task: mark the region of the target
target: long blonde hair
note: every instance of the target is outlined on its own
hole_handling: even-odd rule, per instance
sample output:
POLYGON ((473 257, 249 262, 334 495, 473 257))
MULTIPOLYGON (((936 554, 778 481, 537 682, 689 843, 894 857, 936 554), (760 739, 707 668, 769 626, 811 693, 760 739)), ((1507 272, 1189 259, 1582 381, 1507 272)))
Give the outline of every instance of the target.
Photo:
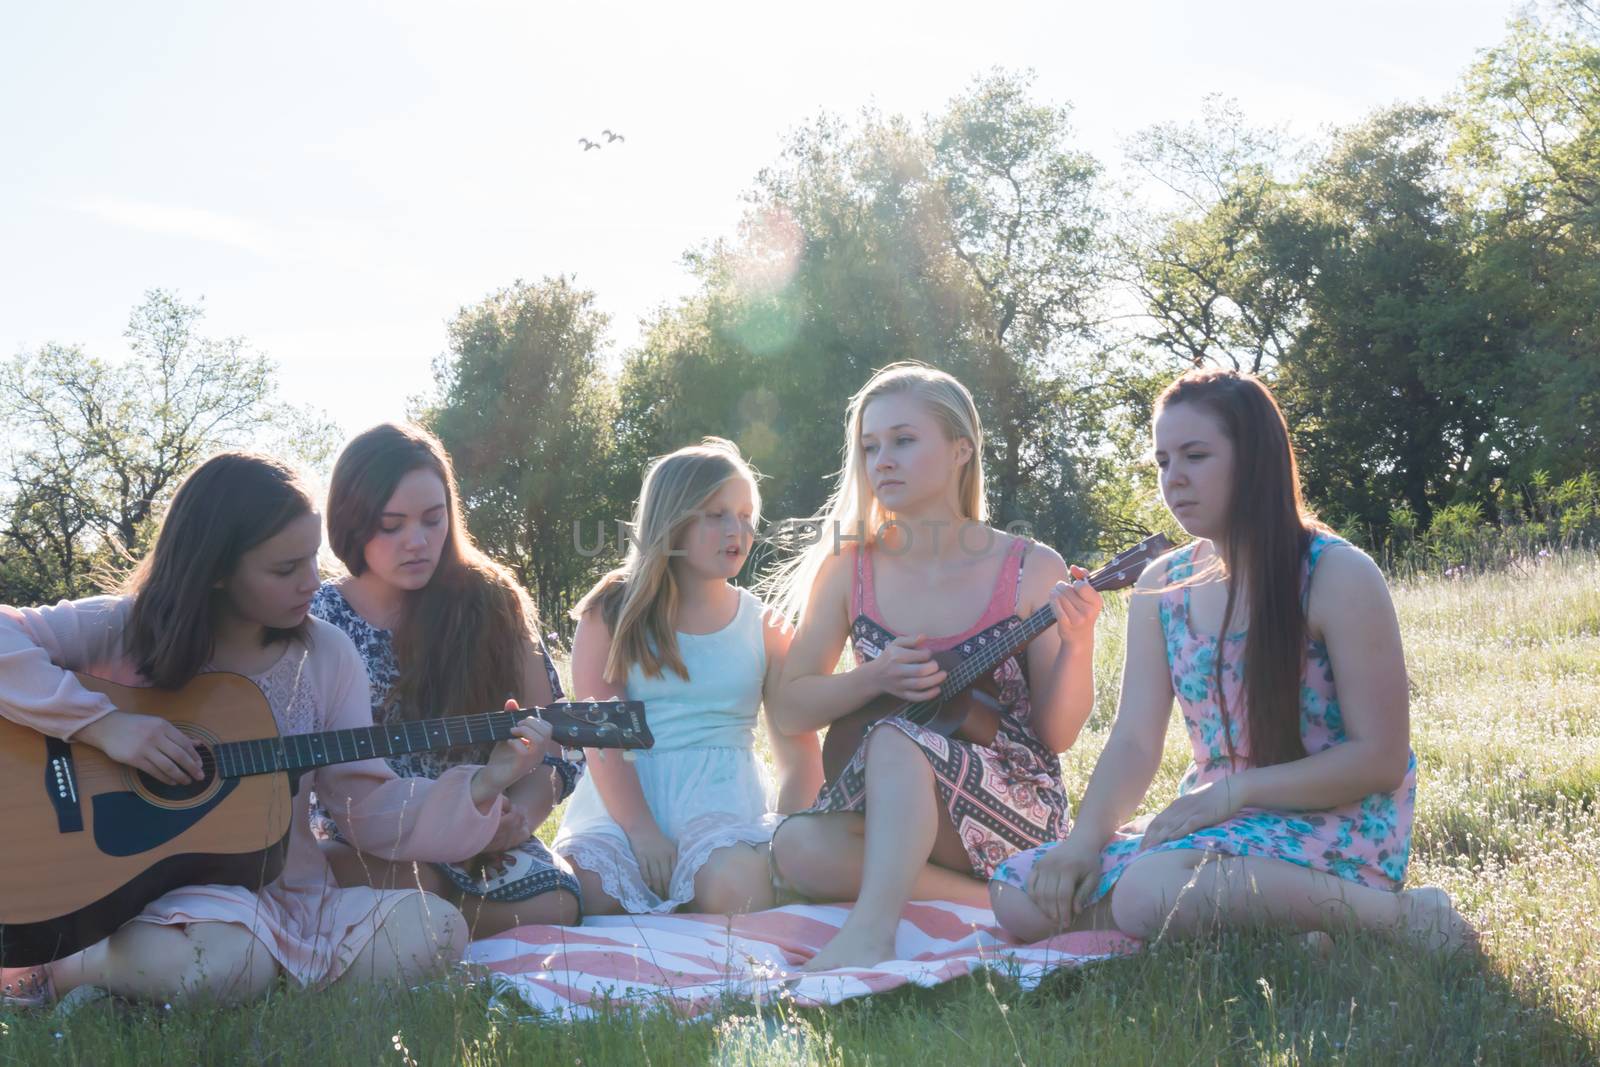
POLYGON ((647 677, 658 678, 669 668, 687 681, 688 675, 677 645, 673 622, 680 602, 679 586, 670 566, 670 555, 684 530, 721 488, 736 477, 747 480, 754 500, 752 526, 759 522, 760 498, 756 475, 732 441, 708 436, 698 445, 685 447, 657 459, 648 467, 634 512, 630 542, 623 564, 600 580, 571 612, 576 620, 597 606, 613 638, 604 673, 607 680, 619 685, 635 663, 647 677))
POLYGON ((838 552, 847 539, 863 546, 880 538, 885 526, 896 518, 873 494, 861 441, 863 411, 871 401, 892 394, 909 393, 928 407, 949 442, 965 438, 972 446, 972 458, 961 468, 957 490, 957 507, 961 519, 985 522, 989 519, 982 461, 983 432, 977 408, 968 389, 951 374, 917 361, 901 361, 880 368, 851 399, 847 411, 841 468, 833 491, 815 523, 816 541, 770 573, 759 588, 782 615, 797 624, 806 606, 813 583, 825 560, 838 552))

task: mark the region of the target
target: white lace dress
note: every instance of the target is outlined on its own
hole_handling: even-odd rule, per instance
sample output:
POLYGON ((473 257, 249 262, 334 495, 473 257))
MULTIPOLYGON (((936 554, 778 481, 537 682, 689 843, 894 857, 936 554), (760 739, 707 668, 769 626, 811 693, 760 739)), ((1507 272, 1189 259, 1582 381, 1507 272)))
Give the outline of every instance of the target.
POLYGON ((630 754, 650 811, 662 832, 678 846, 678 857, 667 896, 661 898, 646 885, 624 830, 610 816, 590 774, 579 781, 554 840, 554 850, 574 865, 598 875, 604 889, 631 914, 670 912, 694 898, 694 878, 715 850, 739 843, 758 845, 768 842, 779 819, 772 811, 773 789, 753 747, 766 663, 763 639, 763 605, 754 595, 740 589, 740 603, 733 621, 721 630, 705 635, 677 633, 679 648, 690 676, 688 681, 669 671, 659 678, 646 678, 636 665, 628 672, 627 698, 643 701, 655 744, 652 749, 630 754))

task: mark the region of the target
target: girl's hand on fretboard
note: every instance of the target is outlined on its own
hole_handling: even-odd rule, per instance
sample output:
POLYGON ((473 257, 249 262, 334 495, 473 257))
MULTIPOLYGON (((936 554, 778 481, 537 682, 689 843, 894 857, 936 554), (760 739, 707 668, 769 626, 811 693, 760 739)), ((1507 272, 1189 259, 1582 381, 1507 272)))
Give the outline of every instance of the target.
MULTIPOLYGON (((473 777, 473 796, 481 810, 488 810, 487 802, 533 771, 542 761, 553 732, 550 723, 534 717, 527 717, 513 727, 511 738, 495 745, 486 764, 473 777)), ((516 700, 507 700, 505 707, 506 712, 519 710, 516 700)))
POLYGON ((1086 579, 1089 573, 1083 568, 1074 564, 1069 569, 1073 582, 1056 582, 1050 597, 1050 604, 1056 618, 1056 624, 1063 644, 1076 644, 1091 638, 1095 622, 1103 604, 1102 596, 1086 579))

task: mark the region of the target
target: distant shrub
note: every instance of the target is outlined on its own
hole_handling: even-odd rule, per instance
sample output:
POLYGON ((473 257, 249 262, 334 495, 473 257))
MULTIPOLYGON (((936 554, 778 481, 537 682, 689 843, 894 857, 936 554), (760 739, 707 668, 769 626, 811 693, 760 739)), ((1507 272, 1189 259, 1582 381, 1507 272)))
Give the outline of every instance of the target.
POLYGON ((1585 548, 1600 543, 1600 475, 1589 471, 1555 485, 1545 472, 1538 471, 1525 486, 1502 491, 1495 518, 1487 517, 1481 504, 1473 502, 1451 504, 1436 511, 1426 529, 1418 531, 1418 517, 1409 506, 1401 504, 1390 511, 1390 536, 1376 549, 1387 570, 1404 573, 1427 572, 1463 573, 1493 570, 1560 551, 1585 548))

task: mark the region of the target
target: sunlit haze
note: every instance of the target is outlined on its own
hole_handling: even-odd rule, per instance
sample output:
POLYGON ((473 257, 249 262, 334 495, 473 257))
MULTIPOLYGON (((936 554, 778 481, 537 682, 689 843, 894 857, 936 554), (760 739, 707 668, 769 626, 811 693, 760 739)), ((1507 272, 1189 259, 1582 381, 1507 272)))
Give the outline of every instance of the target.
POLYGON ((0 43, 0 355, 58 340, 117 358, 128 311, 151 286, 205 301, 204 333, 243 336, 278 362, 286 398, 323 407, 347 432, 404 412, 407 396, 424 392, 453 313, 516 279, 571 273, 612 317, 612 358, 640 337, 640 319, 690 288, 681 254, 733 229, 756 171, 776 160, 787 132, 824 110, 851 114, 866 104, 915 116, 935 111, 989 67, 1035 70, 1037 99, 1073 104, 1079 146, 1117 169, 1123 140, 1150 123, 1193 117, 1207 92, 1235 96, 1250 119, 1307 136, 1393 101, 1442 98, 1479 50, 1498 41, 1515 9, 1505 0, 1317 5, 1272 3, 656 4, 388 3, 376 4, 13 4, 0 43))

